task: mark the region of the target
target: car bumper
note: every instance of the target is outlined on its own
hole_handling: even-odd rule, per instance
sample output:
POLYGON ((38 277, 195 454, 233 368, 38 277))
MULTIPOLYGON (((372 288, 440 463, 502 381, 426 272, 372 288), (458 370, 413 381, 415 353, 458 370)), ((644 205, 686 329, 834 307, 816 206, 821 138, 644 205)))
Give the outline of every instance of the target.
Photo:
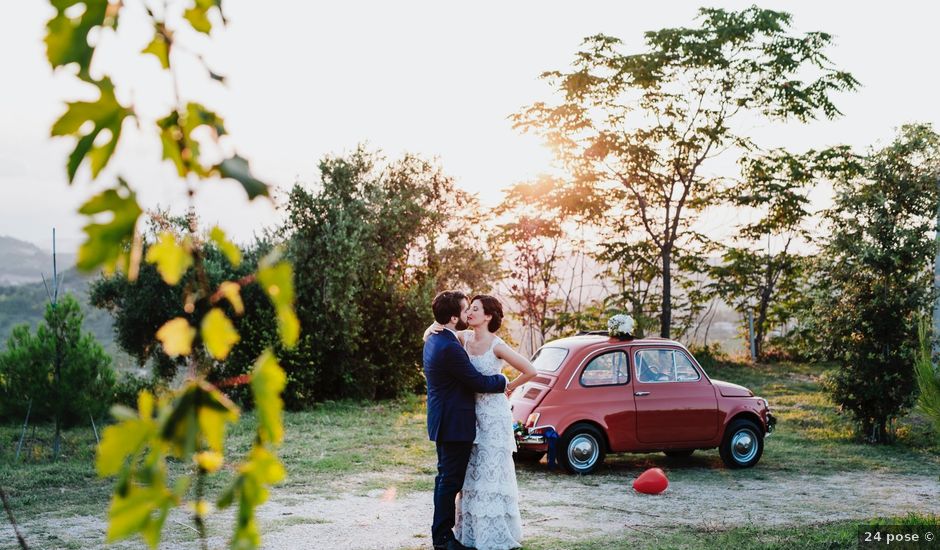
POLYGON ((534 445, 543 445, 547 443, 546 437, 543 435, 527 435, 525 436, 517 436, 516 441, 517 445, 522 446, 528 447, 534 445))
POLYGON ((766 415, 767 435, 770 435, 775 429, 777 422, 777 418, 771 413, 767 411, 766 415))
POLYGON ((549 438, 544 434, 527 434, 523 435, 518 433, 514 435, 518 450, 522 450, 534 452, 547 452, 549 445, 549 438))

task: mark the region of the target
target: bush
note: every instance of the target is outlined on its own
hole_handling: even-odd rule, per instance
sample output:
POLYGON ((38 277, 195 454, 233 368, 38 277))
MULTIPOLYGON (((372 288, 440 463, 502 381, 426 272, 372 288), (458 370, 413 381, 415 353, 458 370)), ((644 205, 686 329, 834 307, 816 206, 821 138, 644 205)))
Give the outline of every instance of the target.
POLYGON ((98 418, 107 411, 111 403, 115 378, 110 358, 91 333, 82 333, 83 314, 76 299, 67 294, 55 306, 49 304, 35 334, 31 333, 28 325, 17 326, 8 340, 6 352, 0 353, 0 411, 6 417, 20 419, 30 410, 31 419, 46 420, 58 417, 64 426, 87 422, 90 415, 98 418), (55 382, 57 356, 60 367, 60 382, 55 382))
POLYGON ((729 357, 721 348, 720 343, 713 343, 705 346, 693 345, 688 348, 700 365, 707 371, 709 371, 723 363, 729 362, 729 357))
POLYGON ((295 269, 298 316, 302 326, 302 338, 296 349, 283 354, 281 364, 289 375, 284 397, 288 408, 306 407, 315 401, 340 398, 384 399, 423 390, 421 359, 422 333, 432 320, 430 302, 441 286, 479 289, 487 287, 491 260, 484 254, 474 226, 482 216, 468 211, 475 201, 454 187, 453 181, 432 164, 411 156, 386 164, 378 155, 360 149, 345 158, 328 158, 321 163, 321 186, 314 193, 299 185, 292 190, 287 208, 287 249, 295 269), (444 239, 447 247, 437 248, 444 239))
POLYGON ((126 373, 119 377, 113 389, 113 404, 118 404, 128 406, 136 409, 138 395, 142 390, 147 390, 152 393, 156 393, 156 384, 154 378, 147 376, 141 376, 131 373, 126 373))
POLYGON ((940 137, 927 126, 905 126, 892 144, 866 158, 864 174, 836 184, 835 206, 828 213, 831 233, 821 248, 815 294, 819 297, 815 307, 817 323, 830 356, 839 362, 841 367, 829 380, 828 388, 835 402, 852 412, 865 439, 873 443, 885 443, 891 440, 889 424, 913 404, 916 387, 914 369, 918 342, 917 319, 931 305, 932 265, 937 248, 933 236, 937 203, 936 173, 940 168, 940 137))
MULTIPOLYGON (((254 284, 243 287, 244 315, 237 315, 224 305, 241 338, 224 361, 210 361, 203 374, 243 407, 250 407, 250 391, 241 381, 263 349, 274 346, 289 381, 282 396, 288 409, 306 408, 318 401, 343 398, 382 399, 423 391, 421 356, 423 330, 433 321, 429 305, 435 293, 444 287, 483 291, 495 277, 495 260, 483 250, 474 198, 459 190, 437 166, 412 156, 385 163, 378 154, 359 150, 345 157, 327 158, 321 162, 321 182, 313 190, 297 184, 288 197, 285 225, 242 250, 243 262, 234 269, 217 248, 207 243, 202 250, 210 288, 226 280, 237 280, 255 271, 259 258, 280 244, 293 264, 297 315, 301 325, 301 337, 295 349, 280 349, 274 310, 261 288, 254 284)), ((178 286, 167 286, 151 264, 141 264, 137 282, 131 283, 120 276, 99 279, 92 285, 91 300, 95 306, 110 311, 115 318, 116 342, 142 364, 152 360, 158 381, 172 379, 183 359, 168 359, 154 333, 173 317, 202 317, 209 301, 197 298, 191 313, 184 312, 182 293, 194 275, 189 271, 178 286)), ((198 335, 193 344, 198 351, 202 345, 198 335)))

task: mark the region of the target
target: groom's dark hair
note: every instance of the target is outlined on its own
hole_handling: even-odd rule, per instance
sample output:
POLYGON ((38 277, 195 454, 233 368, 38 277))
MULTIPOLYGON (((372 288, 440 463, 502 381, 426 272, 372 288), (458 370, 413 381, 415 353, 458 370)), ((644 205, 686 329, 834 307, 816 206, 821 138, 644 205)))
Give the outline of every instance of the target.
POLYGON ((461 311, 461 301, 467 298, 464 293, 457 291, 443 291, 436 295, 432 303, 432 310, 435 321, 443 325, 450 323, 452 317, 460 317, 461 311))

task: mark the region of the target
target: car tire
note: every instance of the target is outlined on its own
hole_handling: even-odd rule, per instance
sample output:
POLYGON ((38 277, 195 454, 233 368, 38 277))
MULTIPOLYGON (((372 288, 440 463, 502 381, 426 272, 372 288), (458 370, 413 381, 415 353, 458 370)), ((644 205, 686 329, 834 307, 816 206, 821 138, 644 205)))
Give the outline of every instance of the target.
POLYGON ((731 422, 728 426, 718 452, 726 466, 733 469, 749 468, 757 464, 762 455, 764 444, 763 433, 757 424, 750 420, 744 419, 739 419, 731 422))
POLYGON ((586 475, 592 473, 603 463, 606 452, 606 442, 600 430, 591 424, 579 423, 568 428, 560 440, 561 444, 558 453, 560 461, 567 471, 573 474, 586 475))
POLYGON ((515 462, 520 463, 538 463, 542 458, 545 454, 545 452, 541 452, 528 450, 519 450, 513 454, 515 462))
POLYGON ((681 458, 688 458, 694 453, 695 449, 690 449, 686 450, 674 450, 664 451, 664 453, 667 457, 676 459, 681 458))

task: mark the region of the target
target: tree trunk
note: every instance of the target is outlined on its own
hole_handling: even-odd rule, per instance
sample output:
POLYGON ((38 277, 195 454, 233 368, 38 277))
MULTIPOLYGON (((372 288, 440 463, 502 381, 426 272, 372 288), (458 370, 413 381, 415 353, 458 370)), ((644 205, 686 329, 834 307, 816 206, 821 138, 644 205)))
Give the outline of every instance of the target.
POLYGON ((755 354, 758 361, 762 357, 763 347, 763 343, 765 336, 765 329, 769 306, 769 302, 772 290, 769 286, 769 280, 768 285, 761 294, 755 330, 755 346, 756 350, 755 354))
POLYGON ((663 283, 662 306, 660 334, 661 338, 670 338, 670 333, 672 317, 671 304, 671 246, 667 245, 662 248, 662 279, 663 283))
MULTIPOLYGON (((940 356, 940 200, 938 200, 936 214, 935 256, 933 289, 934 293, 934 298, 932 322, 933 327, 932 346, 932 351, 935 358, 940 356)), ((938 192, 940 190, 940 177, 937 181, 938 192)))
POLYGON ((877 430, 876 439, 876 443, 883 444, 889 443, 888 433, 887 426, 887 418, 879 418, 876 423, 877 430))
POLYGON ((633 335, 637 338, 643 338, 645 334, 642 321, 644 314, 643 306, 641 301, 635 297, 631 297, 632 307, 632 315, 635 321, 634 333, 633 335))

